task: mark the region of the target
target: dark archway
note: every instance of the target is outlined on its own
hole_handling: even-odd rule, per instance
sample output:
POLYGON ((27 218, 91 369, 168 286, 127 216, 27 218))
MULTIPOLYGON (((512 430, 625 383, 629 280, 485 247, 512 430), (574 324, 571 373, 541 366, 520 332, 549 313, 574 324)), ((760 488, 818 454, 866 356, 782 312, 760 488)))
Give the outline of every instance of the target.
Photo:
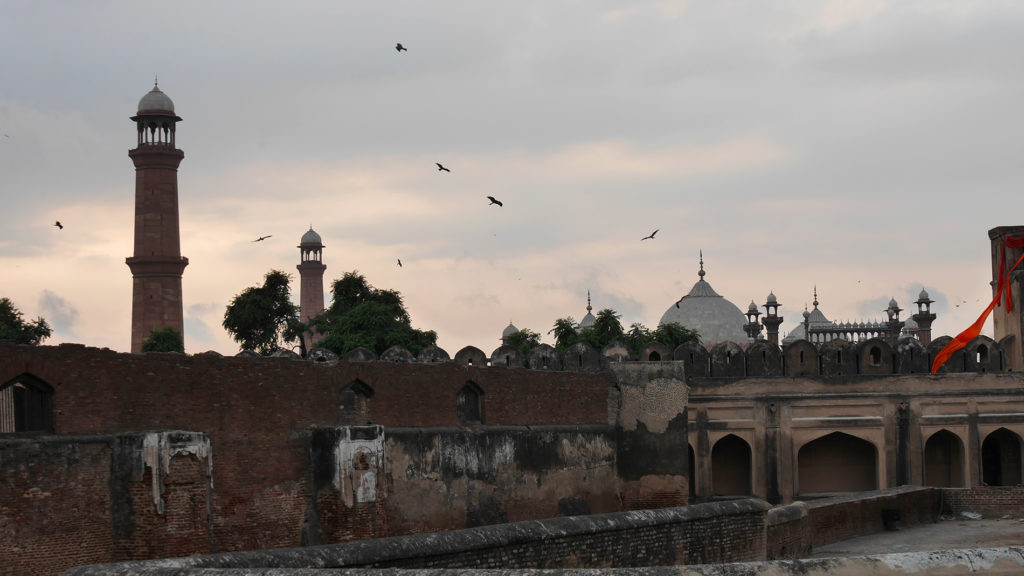
POLYGON ((342 389, 340 393, 339 404, 341 425, 362 425, 370 423, 370 401, 374 394, 373 389, 362 381, 357 379, 342 389))
POLYGON ((729 434, 715 443, 711 453, 711 470, 712 488, 711 493, 716 496, 746 496, 751 494, 751 450, 747 442, 735 435, 729 434))
POLYGON ((478 424, 482 423, 482 398, 483 392, 474 382, 469 381, 460 389, 457 395, 457 417, 459 424, 478 424))
POLYGON ((925 444, 924 457, 924 485, 935 487, 964 487, 963 445, 960 439, 953 433, 946 430, 941 430, 931 436, 925 444))
POLYGON ((984 484, 990 486, 1013 486, 1021 483, 1021 443, 1018 436, 1005 428, 1000 428, 987 436, 982 445, 982 479, 984 484))
POLYGON ((37 432, 54 432, 53 411, 54 389, 42 380, 28 374, 23 374, 0 386, 0 433, 37 432))
POLYGON ((841 432, 834 432, 804 445, 798 452, 798 493, 802 495, 872 490, 877 489, 877 451, 874 445, 867 441, 841 432))

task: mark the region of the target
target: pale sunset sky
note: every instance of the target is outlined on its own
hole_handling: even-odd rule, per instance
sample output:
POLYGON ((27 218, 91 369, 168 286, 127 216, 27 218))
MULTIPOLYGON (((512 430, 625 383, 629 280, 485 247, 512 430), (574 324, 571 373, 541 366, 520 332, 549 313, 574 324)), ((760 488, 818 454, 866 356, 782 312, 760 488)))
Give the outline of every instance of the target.
POLYGON ((401 291, 416 328, 437 330, 440 346, 452 354, 469 344, 491 352, 508 322, 544 335, 560 317, 583 318, 589 289, 595 311, 608 307, 650 327, 696 282, 700 250, 711 286, 742 309, 776 293, 786 332, 795 326, 816 285, 822 311, 833 321, 878 320, 891 297, 910 313, 922 287, 936 300, 934 335, 955 334, 972 323, 991 297, 988 228, 1024 223, 1021 152, 1024 147, 1024 1, 873 0, 736 2, 719 0, 439 2, 87 1, 0 3, 0 292, 31 318, 43 316, 55 330, 47 344, 74 342, 126 352, 130 347, 131 275, 124 261, 132 252, 135 126, 129 119, 156 78, 182 118, 177 130, 182 253, 190 262, 183 275, 186 352, 239 352, 220 322, 231 298, 275 268, 291 273, 297 302, 299 239, 311 225, 324 240, 325 290, 346 271, 359 270, 374 286, 401 291))

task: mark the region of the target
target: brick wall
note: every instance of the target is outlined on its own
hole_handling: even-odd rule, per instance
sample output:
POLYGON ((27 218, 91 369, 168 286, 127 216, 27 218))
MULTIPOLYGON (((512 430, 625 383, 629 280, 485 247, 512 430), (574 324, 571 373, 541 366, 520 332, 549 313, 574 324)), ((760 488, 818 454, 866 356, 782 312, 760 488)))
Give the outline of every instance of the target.
MULTIPOLYGON (((452 515, 418 515, 415 522, 403 520, 409 505, 359 507, 346 530, 339 524, 333 535, 318 531, 309 467, 309 429, 341 425, 340 397, 342 389, 358 381, 373 391, 362 414, 372 423, 390 427, 457 427, 456 398, 459 390, 470 380, 480 389, 484 426, 608 426, 612 375, 461 366, 454 364, 340 363, 329 365, 275 358, 220 357, 215 355, 125 354, 73 345, 31 347, 0 343, 0 384, 28 373, 54 387, 54 431, 61 435, 123 434, 158 429, 194 430, 208 435, 214 452, 213 491, 207 503, 191 492, 181 518, 154 516, 144 521, 138 509, 137 541, 122 540, 114 546, 111 528, 82 527, 83 537, 106 540, 110 553, 68 560, 75 563, 186 554, 206 550, 240 550, 295 546, 345 537, 378 537, 390 535, 393 525, 407 531, 433 531, 511 518, 537 517, 540 508, 549 507, 556 514, 576 510, 577 503, 544 500, 561 481, 571 491, 590 478, 602 478, 598 484, 606 488, 601 471, 551 478, 540 486, 517 485, 521 498, 514 509, 500 509, 501 493, 479 505, 481 493, 447 490, 446 508, 469 523, 452 525, 452 515), (208 510, 211 525, 206 533, 175 536, 177 530, 201 517, 208 510)), ((76 528, 65 528, 58 512, 75 508, 78 501, 103 498, 94 508, 111 511, 108 468, 49 491, 34 520, 19 523, 7 515, 0 516, 0 531, 13 532, 17 526, 19 544, 0 548, 0 566, 9 565, 24 550, 63 550, 76 528)), ((613 491, 601 496, 601 504, 588 503, 598 512, 617 497, 613 491)), ((55 453, 51 467, 60 466, 65 457, 55 453)), ((181 490, 171 479, 165 490, 181 490)), ((417 493, 409 493, 406 500, 416 501, 417 493)))
MULTIPOLYGON (((664 566, 763 560, 765 548, 765 517, 769 506, 760 500, 747 499, 677 508, 558 518, 487 526, 428 535, 414 535, 302 549, 242 552, 163 560, 159 566, 164 569, 233 568, 257 569, 266 567, 289 568, 393 567, 406 568, 544 568, 664 566)), ((148 567, 148 562, 133 562, 108 567, 82 567, 69 572, 68 576, 140 573, 148 567)))
POLYGON ((153 470, 143 463, 141 450, 143 436, 44 436, 21 439, 0 439, 0 575, 53 575, 73 566, 122 559, 158 557, 162 555, 211 552, 207 506, 210 490, 206 464, 191 456, 169 456, 160 493, 161 509, 159 513, 154 498, 153 470))
POLYGON ((897 526, 912 526, 917 524, 934 522, 938 519, 940 493, 938 489, 906 486, 890 489, 857 493, 852 495, 806 501, 812 537, 812 548, 861 536, 882 532, 887 529, 883 516, 883 510, 897 510, 899 517, 897 526))
POLYGON ((988 487, 981 486, 967 489, 961 488, 941 488, 942 507, 943 513, 959 514, 961 512, 975 512, 991 518, 1000 518, 1005 515, 1012 515, 1016 517, 1024 516, 1024 486, 988 487))

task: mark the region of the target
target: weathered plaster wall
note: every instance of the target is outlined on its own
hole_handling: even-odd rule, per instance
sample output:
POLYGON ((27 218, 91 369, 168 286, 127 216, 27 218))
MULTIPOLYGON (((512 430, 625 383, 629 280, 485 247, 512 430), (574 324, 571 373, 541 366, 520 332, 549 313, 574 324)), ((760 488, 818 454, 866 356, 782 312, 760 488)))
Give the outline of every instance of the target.
POLYGON ((22 439, 0 439, 0 574, 54 574, 71 566, 122 559, 159 557, 173 554, 210 552, 209 476, 209 440, 199 434, 182 432, 165 432, 136 435, 106 436, 45 436, 22 439))

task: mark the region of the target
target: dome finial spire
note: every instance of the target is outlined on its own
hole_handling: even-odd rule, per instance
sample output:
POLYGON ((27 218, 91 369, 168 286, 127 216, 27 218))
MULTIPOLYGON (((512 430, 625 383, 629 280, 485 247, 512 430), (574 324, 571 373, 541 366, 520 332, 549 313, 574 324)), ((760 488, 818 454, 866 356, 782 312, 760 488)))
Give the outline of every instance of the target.
POLYGON ((154 88, 158 88, 158 76, 156 75, 154 75, 154 88))
POLYGON ((590 313, 592 309, 591 304, 591 297, 589 289, 588 290, 588 303, 586 308, 588 312, 589 313, 590 313))
POLYGON ((703 277, 705 276, 705 272, 703 268, 703 263, 702 250, 703 249, 699 250, 699 260, 700 268, 698 274, 700 278, 701 281, 703 281, 703 277))
POLYGON ((819 303, 818 301, 818 297, 816 287, 816 285, 814 285, 813 296, 814 296, 813 305, 816 310, 817 308, 819 303))

